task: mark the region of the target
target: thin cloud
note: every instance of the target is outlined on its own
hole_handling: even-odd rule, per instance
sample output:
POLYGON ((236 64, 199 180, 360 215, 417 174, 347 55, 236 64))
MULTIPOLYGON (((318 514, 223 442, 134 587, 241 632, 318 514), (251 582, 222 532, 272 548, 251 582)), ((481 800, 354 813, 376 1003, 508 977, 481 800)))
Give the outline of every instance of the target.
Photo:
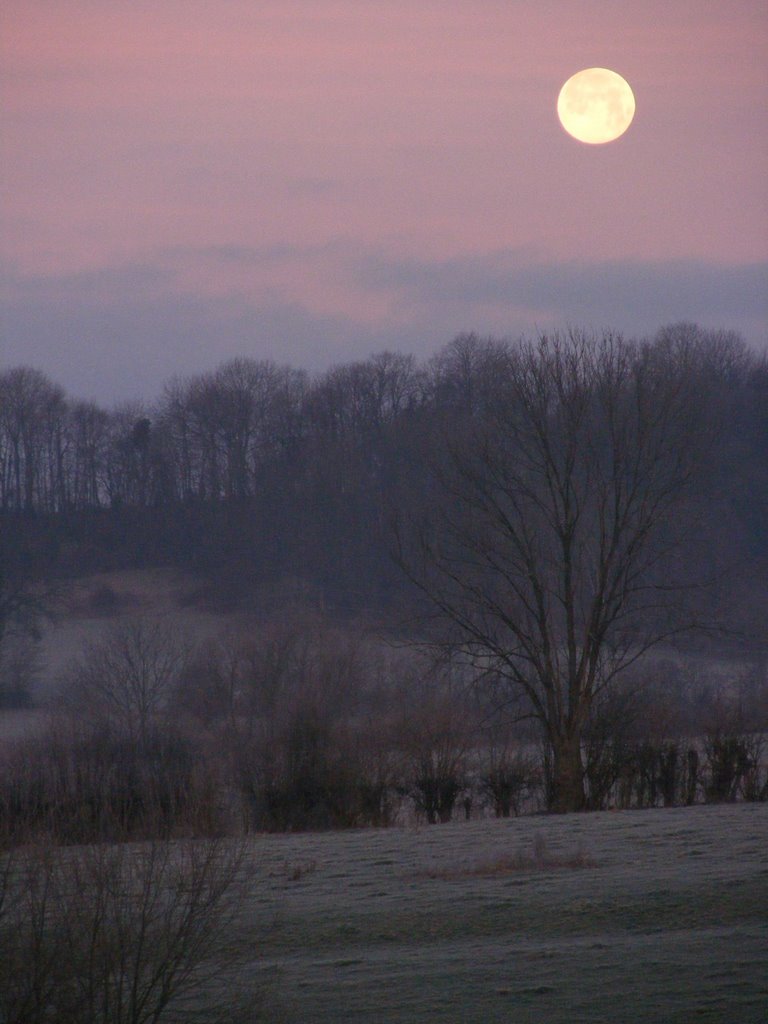
POLYGON ((655 324, 682 319, 715 321, 750 333, 764 331, 768 322, 768 262, 731 266, 695 260, 522 263, 519 252, 505 251, 440 261, 392 260, 376 256, 366 261, 359 269, 359 281, 367 288, 398 293, 411 307, 423 309, 446 303, 467 315, 491 307, 503 307, 520 312, 543 313, 563 319, 622 324, 651 320, 655 324))
POLYGON ((203 371, 237 355, 266 358, 314 371, 389 347, 426 357, 463 330, 512 337, 569 322, 588 328, 612 327, 632 335, 650 335, 664 324, 689 319, 706 327, 736 329, 753 345, 764 346, 768 319, 768 263, 726 266, 697 261, 623 261, 588 264, 536 262, 526 250, 509 250, 439 261, 400 259, 338 239, 320 246, 254 246, 216 245, 162 250, 129 264, 63 275, 26 275, 6 266, 2 307, 3 363, 37 365, 76 395, 104 400, 154 397, 168 377, 203 371), (299 284, 313 273, 319 282, 324 272, 344 282, 354 300, 318 308, 305 300, 299 284), (265 275, 274 266, 298 271, 280 289, 265 285, 265 275), (194 287, 193 267, 206 282, 213 267, 227 288, 218 292, 194 287), (254 270, 244 284, 237 284, 237 272, 254 270), (372 307, 386 311, 369 315, 372 307))
POLYGON ((362 358, 382 348, 407 347, 414 339, 390 329, 361 324, 346 316, 320 315, 298 302, 255 302, 243 296, 206 296, 187 293, 154 295, 127 286, 121 295, 105 295, 88 289, 78 295, 47 291, 45 283, 2 304, 3 342, 2 365, 29 364, 43 370, 72 395, 101 402, 154 398, 169 377, 207 371, 226 359, 242 355, 258 359, 269 359, 312 371, 321 370, 337 362, 362 358))

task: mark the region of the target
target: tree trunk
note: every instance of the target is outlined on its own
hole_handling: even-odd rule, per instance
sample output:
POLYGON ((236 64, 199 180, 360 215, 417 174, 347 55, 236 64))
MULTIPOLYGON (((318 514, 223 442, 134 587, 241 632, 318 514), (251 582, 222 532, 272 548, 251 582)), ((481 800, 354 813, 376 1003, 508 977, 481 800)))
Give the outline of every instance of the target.
POLYGON ((556 737, 552 742, 552 760, 549 799, 549 810, 555 813, 565 813, 581 811, 585 806, 584 771, 579 737, 565 736, 567 737, 556 737))

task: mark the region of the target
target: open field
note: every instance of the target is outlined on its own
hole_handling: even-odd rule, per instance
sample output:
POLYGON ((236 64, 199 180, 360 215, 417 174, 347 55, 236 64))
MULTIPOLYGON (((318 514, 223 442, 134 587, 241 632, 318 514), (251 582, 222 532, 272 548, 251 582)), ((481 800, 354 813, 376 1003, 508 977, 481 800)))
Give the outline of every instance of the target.
MULTIPOLYGON (((463 823, 423 828, 253 838, 248 851, 248 887, 235 947, 253 951, 253 959, 228 991, 266 988, 266 1020, 303 1024, 358 1022, 429 1024, 623 1022, 763 1024, 768 1018, 768 805, 736 805, 463 823)), ((237 1011, 232 1020, 257 1019, 237 1011)))

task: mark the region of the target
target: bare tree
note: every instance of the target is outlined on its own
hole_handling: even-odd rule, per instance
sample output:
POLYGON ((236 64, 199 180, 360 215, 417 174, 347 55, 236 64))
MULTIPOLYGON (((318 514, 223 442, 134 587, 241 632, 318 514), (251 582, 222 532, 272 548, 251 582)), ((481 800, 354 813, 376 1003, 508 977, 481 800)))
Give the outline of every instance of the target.
POLYGON ((522 695, 528 713, 540 722, 550 753, 550 809, 571 812, 585 803, 582 735, 594 701, 632 662, 683 624, 670 616, 671 598, 679 596, 661 570, 665 555, 676 546, 671 516, 685 496, 703 439, 703 394, 696 395, 698 340, 639 345, 607 332, 596 339, 574 331, 506 347, 503 360, 495 348, 496 381, 486 408, 447 439, 443 462, 433 467, 436 485, 430 506, 413 532, 400 531, 399 560, 449 628, 438 643, 469 661, 481 678, 502 679, 509 699, 522 695))
POLYGON ((69 667, 65 693, 66 701, 75 707, 102 715, 126 731, 129 736, 140 741, 144 739, 154 718, 164 709, 187 657, 187 647, 171 624, 166 621, 139 616, 116 624, 104 640, 89 645, 84 654, 69 667))
POLYGON ((400 680, 401 691, 398 695, 402 716, 398 739, 403 759, 406 785, 418 812, 424 816, 429 824, 444 823, 451 820, 457 800, 466 786, 471 749, 478 736, 473 710, 464 693, 456 691, 450 679, 438 674, 432 678, 404 678, 400 680))
POLYGON ((505 716, 496 715, 484 724, 480 760, 479 788, 481 793, 493 810, 496 817, 518 816, 522 811, 524 802, 538 789, 539 774, 534 756, 526 752, 520 736, 516 735, 510 723, 505 716))
POLYGON ((39 508, 51 511, 61 507, 62 429, 65 412, 65 401, 62 389, 48 380, 40 371, 21 366, 0 373, 0 509, 18 511, 39 508))

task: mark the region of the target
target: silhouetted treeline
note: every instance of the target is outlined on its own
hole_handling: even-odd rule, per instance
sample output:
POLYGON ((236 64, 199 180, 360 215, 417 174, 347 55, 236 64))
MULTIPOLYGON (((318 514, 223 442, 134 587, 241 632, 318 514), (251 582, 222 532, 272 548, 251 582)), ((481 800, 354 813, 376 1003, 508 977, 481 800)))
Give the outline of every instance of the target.
MULTIPOLYGON (((23 564, 27 573, 67 575, 146 565, 174 565, 193 570, 232 598, 281 581, 300 584, 339 609, 389 605, 400 596, 404 579, 391 564, 389 522, 392 512, 429 502, 429 479, 422 469, 440 445, 469 418, 480 417, 503 372, 504 341, 459 336, 428 362, 389 352, 337 367, 319 376, 268 362, 237 358, 208 373, 169 381, 154 404, 132 403, 109 410, 70 398, 40 371, 18 366, 0 373, 0 555, 6 577, 23 564)), ((709 404, 718 431, 700 487, 701 537, 716 570, 729 559, 744 559, 754 567, 768 562, 768 364, 729 332, 707 332, 689 323, 662 329, 648 344, 696 350, 701 401, 709 404)))

